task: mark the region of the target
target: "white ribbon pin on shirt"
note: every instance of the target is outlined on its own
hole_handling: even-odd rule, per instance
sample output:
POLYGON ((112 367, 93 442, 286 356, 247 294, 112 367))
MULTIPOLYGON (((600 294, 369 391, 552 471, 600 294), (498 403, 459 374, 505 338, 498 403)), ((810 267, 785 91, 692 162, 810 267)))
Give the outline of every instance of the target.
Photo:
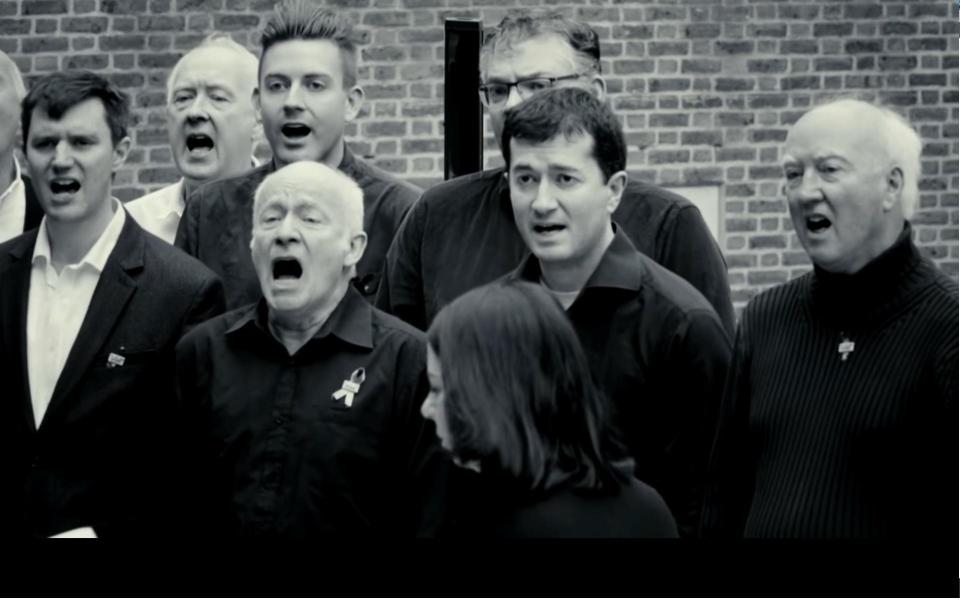
POLYGON ((365 372, 363 368, 359 368, 353 372, 348 380, 344 380, 341 388, 333 394, 334 401, 343 399, 345 407, 351 407, 355 396, 359 392, 360 386, 365 380, 365 372))

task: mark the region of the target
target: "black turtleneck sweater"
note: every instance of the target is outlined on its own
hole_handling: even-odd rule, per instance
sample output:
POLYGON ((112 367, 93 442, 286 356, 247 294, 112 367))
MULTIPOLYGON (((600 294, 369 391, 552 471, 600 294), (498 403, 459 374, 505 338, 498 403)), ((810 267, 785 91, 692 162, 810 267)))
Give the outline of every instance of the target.
POLYGON ((957 429, 958 365, 958 286, 918 252, 907 225, 894 245, 854 275, 831 274, 819 269, 757 296, 744 311, 737 336, 735 362, 729 378, 711 461, 710 482, 702 524, 704 535, 793 538, 853 538, 942 537, 956 539, 958 495, 957 429))

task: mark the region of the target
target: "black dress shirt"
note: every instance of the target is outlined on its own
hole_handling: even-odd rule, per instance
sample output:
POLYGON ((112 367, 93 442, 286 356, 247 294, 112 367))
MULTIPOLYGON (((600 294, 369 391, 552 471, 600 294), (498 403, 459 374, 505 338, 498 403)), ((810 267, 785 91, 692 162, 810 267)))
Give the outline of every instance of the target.
MULTIPOLYGON (((427 190, 405 220, 386 256, 385 271, 377 299, 377 306, 425 330, 441 308, 464 292, 494 280, 511 271, 528 252, 515 224, 504 168, 459 177, 427 190)), ((696 207, 681 196, 651 185, 630 181, 613 216, 637 249, 664 267, 687 280, 706 297, 719 315, 726 331, 732 337, 735 324, 724 258, 696 207)))
MULTIPOLYGON (((251 257, 252 213, 254 192, 265 177, 280 168, 272 161, 239 176, 209 183, 190 195, 180 222, 174 244, 199 259, 222 278, 226 292, 227 308, 231 310, 257 301, 261 294, 260 286, 251 257)), ((366 249, 357 266, 356 288, 372 301, 377 290, 386 252, 404 217, 421 193, 420 189, 393 177, 356 157, 345 147, 339 170, 352 178, 362 189, 364 197, 364 229, 368 238, 366 249)))
MULTIPOLYGON (((684 536, 692 535, 697 529, 708 455, 731 355, 731 343, 712 306, 688 283, 636 250, 622 230, 618 229, 614 239, 581 292, 567 313, 585 350, 596 381, 612 401, 613 421, 636 464, 635 477, 657 489, 670 507, 684 536)), ((540 283, 540 264, 532 254, 509 277, 540 283)))
POLYGON ((189 436, 194 485, 203 491, 194 502, 196 522, 214 527, 216 535, 303 538, 321 535, 374 535, 407 536, 426 532, 439 475, 441 456, 432 426, 421 417, 419 407, 426 394, 424 335, 408 325, 371 307, 352 287, 315 336, 293 355, 268 331, 265 301, 233 311, 196 327, 177 347, 177 390, 186 418, 198 428, 189 436), (349 407, 344 397, 334 396, 360 367, 366 376, 349 407))

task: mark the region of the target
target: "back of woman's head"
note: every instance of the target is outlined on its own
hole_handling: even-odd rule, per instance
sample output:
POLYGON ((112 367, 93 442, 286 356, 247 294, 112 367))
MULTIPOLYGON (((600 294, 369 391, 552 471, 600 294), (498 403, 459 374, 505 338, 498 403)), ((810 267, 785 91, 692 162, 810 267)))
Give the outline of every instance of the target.
POLYGON ((547 491, 562 485, 601 490, 621 480, 603 453, 604 437, 608 435, 604 400, 591 378, 588 362, 572 327, 558 303, 542 287, 519 281, 494 282, 464 294, 439 312, 428 332, 429 342, 441 365, 446 417, 455 456, 462 461, 479 461, 482 471, 504 474, 528 491, 547 491))

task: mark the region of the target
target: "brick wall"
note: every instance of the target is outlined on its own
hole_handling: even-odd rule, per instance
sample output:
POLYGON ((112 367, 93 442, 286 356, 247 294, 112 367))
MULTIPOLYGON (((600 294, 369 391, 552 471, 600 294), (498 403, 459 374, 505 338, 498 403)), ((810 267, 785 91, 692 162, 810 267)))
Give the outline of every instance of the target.
MULTIPOLYGON (((593 24, 601 37, 611 100, 627 127, 632 176, 663 185, 719 185, 721 205, 721 242, 728 262, 734 299, 739 309, 757 291, 810 269, 793 231, 779 187, 779 154, 788 126, 820 97, 844 92, 880 99, 899 109, 915 123, 924 140, 921 198, 914 222, 918 243, 953 278, 958 272, 958 13, 951 0, 874 0, 870 2, 835 0, 591 0, 589 6, 562 0, 330 0, 354 20, 363 39, 361 78, 368 99, 361 118, 349 127, 353 148, 380 166, 426 187, 442 179, 442 97, 443 20, 447 17, 476 18, 491 26, 516 7, 546 5, 593 24)), ((275 0, 0 0, 0 47, 14 58, 28 77, 55 69, 84 68, 105 72, 132 95, 136 121, 133 153, 118 177, 118 195, 126 200, 176 179, 166 139, 163 88, 169 68, 211 30, 227 31, 255 50, 257 31, 275 0)), ((488 165, 500 162, 490 135, 485 146, 488 165)))

